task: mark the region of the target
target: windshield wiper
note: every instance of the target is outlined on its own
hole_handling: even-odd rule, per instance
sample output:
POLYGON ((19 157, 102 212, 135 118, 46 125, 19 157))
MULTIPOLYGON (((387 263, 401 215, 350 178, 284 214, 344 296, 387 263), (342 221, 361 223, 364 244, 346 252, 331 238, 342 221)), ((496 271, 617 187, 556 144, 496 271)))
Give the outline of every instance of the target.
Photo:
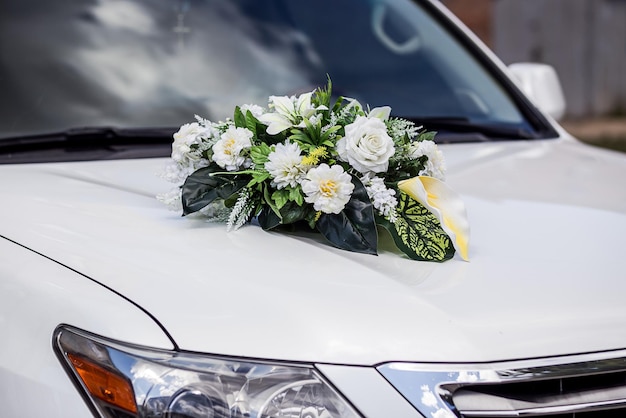
POLYGON ((68 161, 158 157, 167 156, 171 152, 172 136, 177 128, 122 128, 100 127, 87 127, 83 128, 74 128, 63 131, 0 139, 0 162, 7 163, 68 161))
POLYGON ((418 126, 422 126, 429 131, 438 131, 438 137, 442 140, 439 142, 470 142, 496 140, 519 139, 535 139, 540 137, 538 135, 522 127, 513 127, 506 125, 502 125, 484 124, 472 122, 467 118, 459 117, 402 117, 413 122, 418 126))
POLYGON ((161 143, 165 141, 172 142, 172 135, 176 130, 172 128, 123 128, 101 127, 82 127, 80 128, 72 128, 67 130, 7 138, 0 139, 0 151, 6 151, 16 149, 44 147, 71 146, 94 147, 96 146, 135 143, 161 143))

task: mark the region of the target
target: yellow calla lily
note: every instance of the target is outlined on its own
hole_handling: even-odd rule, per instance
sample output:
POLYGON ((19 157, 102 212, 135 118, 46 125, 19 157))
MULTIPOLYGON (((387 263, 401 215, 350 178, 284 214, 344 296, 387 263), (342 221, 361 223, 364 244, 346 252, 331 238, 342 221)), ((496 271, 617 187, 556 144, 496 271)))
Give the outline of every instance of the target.
POLYGON ((399 189, 423 205, 438 218, 443 229, 451 239, 455 248, 465 261, 469 261, 468 255, 469 237, 470 230, 466 212, 465 206, 458 193, 451 189, 443 182, 433 177, 425 176, 418 176, 413 178, 401 181, 398 184, 399 189))

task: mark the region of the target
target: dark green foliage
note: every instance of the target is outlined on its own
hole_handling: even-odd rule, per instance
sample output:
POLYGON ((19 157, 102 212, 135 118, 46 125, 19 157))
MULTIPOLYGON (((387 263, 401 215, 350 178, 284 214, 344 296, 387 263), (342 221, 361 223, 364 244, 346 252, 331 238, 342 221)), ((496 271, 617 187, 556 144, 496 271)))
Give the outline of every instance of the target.
POLYGON ((373 207, 367 194, 367 192, 360 180, 353 176, 352 181, 355 187, 350 200, 342 212, 338 214, 322 214, 316 224, 318 230, 330 243, 339 248, 355 252, 370 254, 377 254, 377 247, 378 237, 377 233, 373 207))
POLYGON ((207 167, 199 169, 188 177, 182 187, 182 193, 183 215, 187 215, 198 211, 218 199, 227 200, 247 185, 249 180, 246 176, 221 174, 223 170, 218 166, 213 164, 207 167))

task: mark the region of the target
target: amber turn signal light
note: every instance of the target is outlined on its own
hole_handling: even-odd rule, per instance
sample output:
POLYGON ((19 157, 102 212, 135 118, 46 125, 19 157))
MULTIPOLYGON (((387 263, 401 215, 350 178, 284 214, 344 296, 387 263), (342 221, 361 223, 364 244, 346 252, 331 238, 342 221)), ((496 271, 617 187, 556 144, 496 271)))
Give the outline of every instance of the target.
POLYGON ((137 410, 134 394, 131 384, 124 378, 89 361, 82 357, 69 353, 67 355, 70 360, 73 367, 81 379, 84 385, 92 396, 123 410, 136 414, 137 410))

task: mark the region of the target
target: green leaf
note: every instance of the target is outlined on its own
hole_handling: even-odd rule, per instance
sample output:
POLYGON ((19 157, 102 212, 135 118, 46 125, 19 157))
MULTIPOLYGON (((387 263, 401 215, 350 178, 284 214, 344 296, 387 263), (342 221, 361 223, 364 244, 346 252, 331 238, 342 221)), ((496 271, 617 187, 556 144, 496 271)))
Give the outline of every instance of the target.
POLYGON ((311 136, 306 132, 302 130, 298 129, 292 129, 291 134, 288 138, 290 141, 298 143, 302 149, 306 144, 310 145, 315 146, 316 144, 311 136))
MULTIPOLYGON (((330 128, 323 133, 320 139, 321 143, 325 144, 330 141, 329 139, 330 135, 335 133, 340 130, 343 127, 339 125, 335 125, 330 128)), ((331 146, 333 146, 332 142, 331 141, 331 146)))
POLYGON ((295 223, 304 219, 308 213, 311 209, 306 206, 301 206, 294 202, 290 200, 280 211, 282 219, 282 224, 286 225, 295 223))
POLYGON ((339 248, 350 251, 369 254, 377 254, 378 235, 377 233, 373 207, 364 186, 354 175, 351 180, 355 187, 350 200, 342 212, 338 214, 322 214, 316 224, 316 228, 330 243, 339 248))
POLYGON ((247 183, 246 187, 250 188, 251 187, 257 184, 263 183, 266 180, 270 177, 270 174, 266 171, 254 171, 252 174, 252 179, 247 183))
POLYGON ((425 141, 427 140, 434 141, 434 139, 437 133, 436 131, 427 131, 419 134, 417 140, 420 141, 425 141))
POLYGON ((248 178, 236 175, 226 175, 212 174, 224 171, 218 165, 212 164, 210 166, 197 170, 188 177, 182 187, 182 193, 183 215, 187 215, 196 212, 205 207, 217 199, 221 199, 225 200, 245 187, 248 182, 248 178))
POLYGON ((422 205, 404 193, 400 192, 398 207, 398 218, 394 224, 381 218, 378 219, 379 224, 389 231, 399 249, 412 259, 424 261, 444 261, 453 257, 455 252, 452 241, 441 227, 438 218, 422 205))
POLYGON ((339 113, 340 109, 345 106, 343 102, 344 102, 345 98, 343 96, 339 96, 336 101, 333 107, 332 108, 333 113, 339 113))
POLYGON ((246 113, 245 116, 246 122, 245 127, 250 130, 255 138, 257 135, 257 127, 260 123, 254 116, 249 109, 246 113))
POLYGON ((289 199, 290 201, 294 201, 298 206, 302 206, 303 202, 304 204, 304 199, 300 187, 295 187, 297 188, 289 188, 289 199))
POLYGON ((275 203, 279 211, 289 200, 289 193, 288 191, 284 189, 279 189, 281 190, 277 190, 272 194, 271 198, 275 203))
POLYGON ((259 215, 257 219, 259 223, 263 230, 267 231, 277 227, 277 226, 281 225, 281 219, 274 211, 270 206, 263 206, 259 215))
POLYGON ((234 122, 236 127, 246 128, 247 127, 246 118, 241 110, 239 106, 237 106, 236 108, 235 106, 234 117, 234 122))
POLYGON ((265 143, 261 143, 260 145, 252 146, 250 149, 250 156, 252 160, 257 166, 266 164, 264 163, 268 161, 268 156, 271 152, 270 146, 265 143))
POLYGON ((309 207, 296 205, 294 202, 287 202, 281 209, 278 214, 268 206, 263 207, 258 217, 259 225, 265 230, 273 229, 282 225, 286 225, 293 224, 306 218, 310 211, 309 207))
POLYGON ((260 185, 263 189, 263 199, 267 205, 263 207, 269 207, 280 220, 280 212, 278 208, 276 206, 270 194, 269 187, 266 185, 260 185))
POLYGON ((313 97, 313 102, 318 105, 323 105, 330 108, 330 104, 332 89, 332 82, 330 78, 327 73, 327 86, 324 88, 317 88, 313 97))

